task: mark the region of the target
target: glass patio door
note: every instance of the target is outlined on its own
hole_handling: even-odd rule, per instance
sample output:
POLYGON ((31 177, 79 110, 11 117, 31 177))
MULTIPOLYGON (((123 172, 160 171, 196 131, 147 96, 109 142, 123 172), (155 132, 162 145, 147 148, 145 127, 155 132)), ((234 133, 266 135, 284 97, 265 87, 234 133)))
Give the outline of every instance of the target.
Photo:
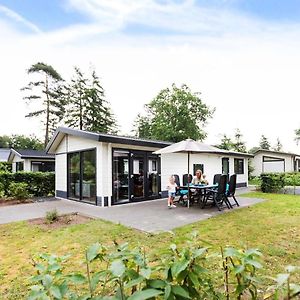
POLYGON ((148 199, 153 198, 157 198, 159 197, 160 187, 160 162, 158 157, 156 156, 149 156, 148 154, 147 159, 148 166, 147 181, 147 188, 146 190, 148 199))
POLYGON ((145 198, 145 189, 146 185, 145 184, 146 178, 145 174, 147 169, 145 167, 146 163, 145 162, 145 154, 143 153, 132 153, 131 156, 131 201, 140 200, 146 199, 145 198))
POLYGON ((121 150, 114 150, 113 153, 113 204, 117 204, 129 202, 129 151, 121 150))
POLYGON ((83 151, 71 153, 68 154, 68 197, 71 199, 77 200, 94 204, 96 204, 96 150, 87 150, 83 151))

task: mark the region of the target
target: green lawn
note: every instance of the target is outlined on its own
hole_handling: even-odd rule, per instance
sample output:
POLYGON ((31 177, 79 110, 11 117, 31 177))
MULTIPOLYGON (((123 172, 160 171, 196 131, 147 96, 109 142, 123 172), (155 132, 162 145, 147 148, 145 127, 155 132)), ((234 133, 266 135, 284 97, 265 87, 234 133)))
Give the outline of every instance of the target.
POLYGON ((283 271, 283 267, 290 264, 299 266, 300 246, 300 196, 251 193, 246 196, 265 198, 266 201, 251 207, 233 211, 210 219, 182 227, 176 230, 174 235, 170 233, 155 235, 147 234, 118 225, 99 220, 94 220, 84 224, 71 226, 66 228, 46 231, 32 225, 22 222, 6 225, 0 225, 0 299, 22 299, 27 290, 28 278, 34 272, 31 263, 31 256, 43 252, 62 254, 68 253, 77 258, 76 262, 69 266, 69 270, 82 268, 83 251, 89 245, 97 241, 108 245, 115 239, 120 242, 125 240, 133 245, 142 245, 153 255, 158 254, 160 250, 168 246, 171 242, 184 243, 186 235, 195 230, 199 231, 199 239, 211 243, 216 250, 221 246, 231 245, 237 247, 257 247, 264 253, 265 273, 269 275, 278 273, 283 271))

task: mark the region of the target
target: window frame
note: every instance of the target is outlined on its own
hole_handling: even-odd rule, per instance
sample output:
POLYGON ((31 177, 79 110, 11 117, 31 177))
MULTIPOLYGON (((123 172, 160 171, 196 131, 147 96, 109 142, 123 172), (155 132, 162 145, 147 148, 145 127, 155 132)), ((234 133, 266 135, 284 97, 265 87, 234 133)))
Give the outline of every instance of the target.
POLYGON ((237 174, 241 175, 245 174, 245 159, 243 158, 234 158, 234 173, 237 174), (241 163, 242 161, 242 165, 241 163))

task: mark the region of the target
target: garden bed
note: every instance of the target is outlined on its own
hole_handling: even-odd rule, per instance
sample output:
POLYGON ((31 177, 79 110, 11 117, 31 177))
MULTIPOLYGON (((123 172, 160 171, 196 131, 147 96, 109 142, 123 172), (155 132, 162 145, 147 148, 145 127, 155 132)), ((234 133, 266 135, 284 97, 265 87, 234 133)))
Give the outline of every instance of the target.
POLYGON ((0 207, 13 205, 24 204, 33 203, 34 201, 34 200, 29 198, 27 199, 20 200, 7 198, 0 198, 0 207))
POLYGON ((85 223, 91 220, 92 218, 76 213, 71 213, 73 214, 67 214, 58 216, 58 219, 54 221, 51 223, 48 222, 46 218, 39 218, 31 220, 27 222, 32 225, 36 225, 43 229, 55 229, 71 225, 80 224, 81 224, 85 223))

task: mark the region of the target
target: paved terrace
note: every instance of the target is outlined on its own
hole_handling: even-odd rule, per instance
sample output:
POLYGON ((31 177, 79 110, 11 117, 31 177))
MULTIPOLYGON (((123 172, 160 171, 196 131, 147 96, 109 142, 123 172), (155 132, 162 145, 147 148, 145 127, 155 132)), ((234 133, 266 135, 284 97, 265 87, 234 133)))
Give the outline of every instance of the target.
MULTIPOLYGON (((161 199, 136 203, 120 205, 104 208, 68 200, 53 199, 48 201, 2 207, 0 209, 0 224, 26 220, 37 218, 44 217, 47 211, 55 209, 61 214, 74 213, 76 212, 93 218, 97 218, 117 223, 143 231, 151 233, 157 233, 163 231, 169 231, 177 227, 207 219, 220 214, 232 212, 225 207, 223 211, 219 212, 216 207, 209 207, 202 209, 196 204, 190 208, 184 207, 178 205, 177 208, 168 209, 166 199, 161 199)), ((240 204, 240 208, 234 207, 234 210, 253 205, 262 201, 261 199, 236 196, 240 204)), ((238 194, 242 192, 247 190, 241 190, 238 194)))

